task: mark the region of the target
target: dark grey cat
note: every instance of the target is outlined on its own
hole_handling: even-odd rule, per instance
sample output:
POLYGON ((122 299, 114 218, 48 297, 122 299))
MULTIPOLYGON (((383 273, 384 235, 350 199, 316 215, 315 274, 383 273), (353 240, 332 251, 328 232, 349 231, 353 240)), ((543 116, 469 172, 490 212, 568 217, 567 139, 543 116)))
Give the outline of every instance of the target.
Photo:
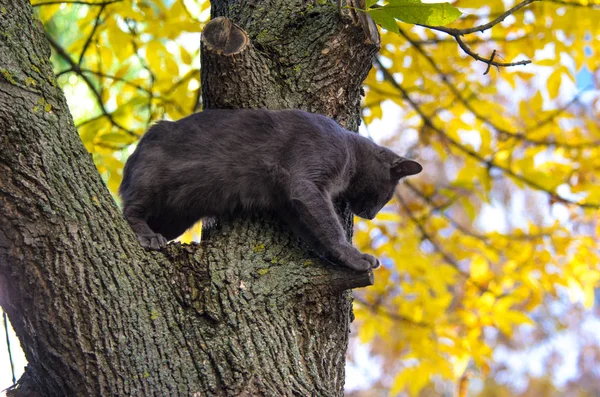
POLYGON ((327 117, 298 110, 206 110, 175 122, 162 121, 150 128, 126 163, 120 192, 125 216, 145 248, 158 249, 181 234, 201 218, 239 211, 265 210, 276 213, 292 230, 333 260, 356 270, 364 270, 377 267, 380 263, 373 256, 361 253, 346 240, 342 226, 331 201, 338 197, 345 199, 353 213, 363 218, 372 219, 392 197, 398 181, 403 177, 419 173, 423 169, 417 162, 401 157, 363 137, 348 131, 327 117))

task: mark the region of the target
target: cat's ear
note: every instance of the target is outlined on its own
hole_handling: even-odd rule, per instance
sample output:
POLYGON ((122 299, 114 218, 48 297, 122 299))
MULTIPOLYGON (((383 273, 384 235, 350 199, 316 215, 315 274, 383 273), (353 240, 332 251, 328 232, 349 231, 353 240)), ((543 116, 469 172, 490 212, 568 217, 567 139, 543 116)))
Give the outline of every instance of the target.
POLYGON ((411 160, 403 158, 398 158, 391 166, 391 176, 393 180, 398 180, 404 177, 417 174, 421 172, 423 168, 418 162, 411 160))

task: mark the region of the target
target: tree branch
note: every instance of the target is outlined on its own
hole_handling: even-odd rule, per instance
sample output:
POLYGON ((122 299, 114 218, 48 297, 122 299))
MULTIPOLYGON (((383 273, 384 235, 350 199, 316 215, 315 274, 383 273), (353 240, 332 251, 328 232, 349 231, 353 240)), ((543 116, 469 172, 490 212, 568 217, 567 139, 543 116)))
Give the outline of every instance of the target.
POLYGON ((460 47, 466 54, 477 60, 488 64, 488 70, 491 65, 499 67, 506 67, 530 64, 531 60, 526 60, 515 62, 500 62, 494 61, 494 54, 489 58, 482 57, 473 51, 460 36, 477 32, 483 32, 502 22, 509 16, 532 3, 541 0, 524 0, 488 23, 470 28, 463 29, 451 28, 439 26, 419 25, 433 30, 443 32, 453 36, 460 47))
MULTIPOLYGON (((499 134, 509 136, 536 146, 558 146, 570 149, 582 149, 588 147, 592 147, 600 144, 600 140, 578 143, 576 144, 563 141, 538 139, 528 138, 524 132, 516 132, 507 130, 495 124, 476 110, 471 104, 462 94, 458 87, 451 82, 447 73, 443 72, 436 62, 432 58, 429 54, 427 54, 420 44, 411 38, 403 29, 399 27, 399 32, 425 59, 428 63, 439 75, 444 83, 450 90, 462 105, 469 111, 479 120, 495 129, 499 134)), ((556 110, 554 113, 531 128, 525 131, 530 132, 542 127, 551 122, 577 101, 580 96, 586 89, 583 89, 561 108, 556 110)))
POLYGON ((492 65, 498 67, 507 67, 530 64, 533 61, 529 60, 526 60, 514 62, 500 62, 494 61, 495 54, 495 50, 490 58, 485 58, 476 53, 464 42, 460 36, 454 36, 455 40, 463 51, 471 57, 488 65, 488 68, 484 74, 487 74, 488 69, 492 65))
POLYGON ((88 86, 96 99, 96 101, 101 110, 102 114, 107 117, 111 124, 134 137, 138 138, 141 136, 131 130, 124 127, 115 121, 111 113, 108 112, 105 107, 100 94, 90 79, 84 74, 79 66, 59 44, 48 34, 46 34, 46 38, 50 44, 61 57, 70 65, 72 70, 80 76, 88 86))
MULTIPOLYGON (((488 236, 476 232, 462 225, 455 219, 451 216, 445 213, 445 208, 439 208, 442 206, 436 204, 431 197, 426 195, 413 184, 407 180, 403 182, 408 188, 431 208, 431 213, 438 212, 443 215, 450 223, 454 227, 459 231, 464 234, 477 239, 489 245, 492 241, 488 236)), ((530 241, 539 239, 550 236, 550 233, 539 233, 537 234, 516 235, 508 234, 503 234, 502 237, 512 240, 519 241, 530 241)), ((497 251, 501 250, 500 248, 492 246, 492 248, 497 251)))
POLYGON ((510 15, 534 2, 543 0, 525 0, 520 3, 516 5, 488 23, 480 25, 470 28, 463 29, 451 28, 441 26, 419 25, 428 28, 438 31, 443 32, 455 37, 473 33, 478 32, 483 32, 489 29, 505 20, 510 15))
POLYGON ((385 67, 376 58, 375 63, 382 72, 384 76, 394 87, 400 91, 404 98, 419 115, 422 119, 424 123, 449 143, 470 157, 490 168, 493 167, 498 169, 504 173, 528 185, 533 188, 547 193, 553 200, 566 204, 573 204, 585 208, 600 208, 600 204, 594 203, 577 202, 561 197, 557 193, 545 188, 538 183, 530 179, 496 163, 491 159, 486 159, 473 150, 469 148, 447 135, 443 130, 436 126, 432 119, 426 115, 420 107, 409 95, 403 87, 399 84, 385 67))

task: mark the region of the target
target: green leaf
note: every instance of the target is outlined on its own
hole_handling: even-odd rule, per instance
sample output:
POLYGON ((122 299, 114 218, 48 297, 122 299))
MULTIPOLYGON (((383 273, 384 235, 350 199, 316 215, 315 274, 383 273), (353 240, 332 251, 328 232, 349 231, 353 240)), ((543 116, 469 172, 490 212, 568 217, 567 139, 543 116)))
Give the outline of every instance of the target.
POLYGON ((383 28, 387 30, 392 32, 399 33, 397 22, 394 17, 390 15, 382 8, 379 8, 368 11, 375 23, 379 25, 383 28))
POLYGON ((371 7, 371 6, 375 4, 380 0, 366 0, 365 5, 365 9, 367 9, 371 7))
POLYGON ((384 7, 368 10, 374 20, 384 28, 390 30, 397 31, 397 28, 388 29, 392 27, 390 20, 395 19, 408 23, 436 26, 446 25, 454 21, 462 15, 460 11, 448 3, 435 3, 425 4, 420 2, 420 0, 390 0, 384 7))

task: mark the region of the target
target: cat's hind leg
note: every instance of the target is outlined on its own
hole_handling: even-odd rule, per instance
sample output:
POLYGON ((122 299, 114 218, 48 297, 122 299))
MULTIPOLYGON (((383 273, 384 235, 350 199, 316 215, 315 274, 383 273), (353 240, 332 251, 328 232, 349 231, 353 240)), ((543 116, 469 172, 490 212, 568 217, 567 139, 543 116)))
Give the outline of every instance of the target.
POLYGON ((124 214, 126 219, 136 234, 140 244, 143 248, 153 250, 158 250, 167 245, 167 239, 159 233, 155 233, 148 225, 145 219, 134 210, 130 208, 126 207, 124 214))

